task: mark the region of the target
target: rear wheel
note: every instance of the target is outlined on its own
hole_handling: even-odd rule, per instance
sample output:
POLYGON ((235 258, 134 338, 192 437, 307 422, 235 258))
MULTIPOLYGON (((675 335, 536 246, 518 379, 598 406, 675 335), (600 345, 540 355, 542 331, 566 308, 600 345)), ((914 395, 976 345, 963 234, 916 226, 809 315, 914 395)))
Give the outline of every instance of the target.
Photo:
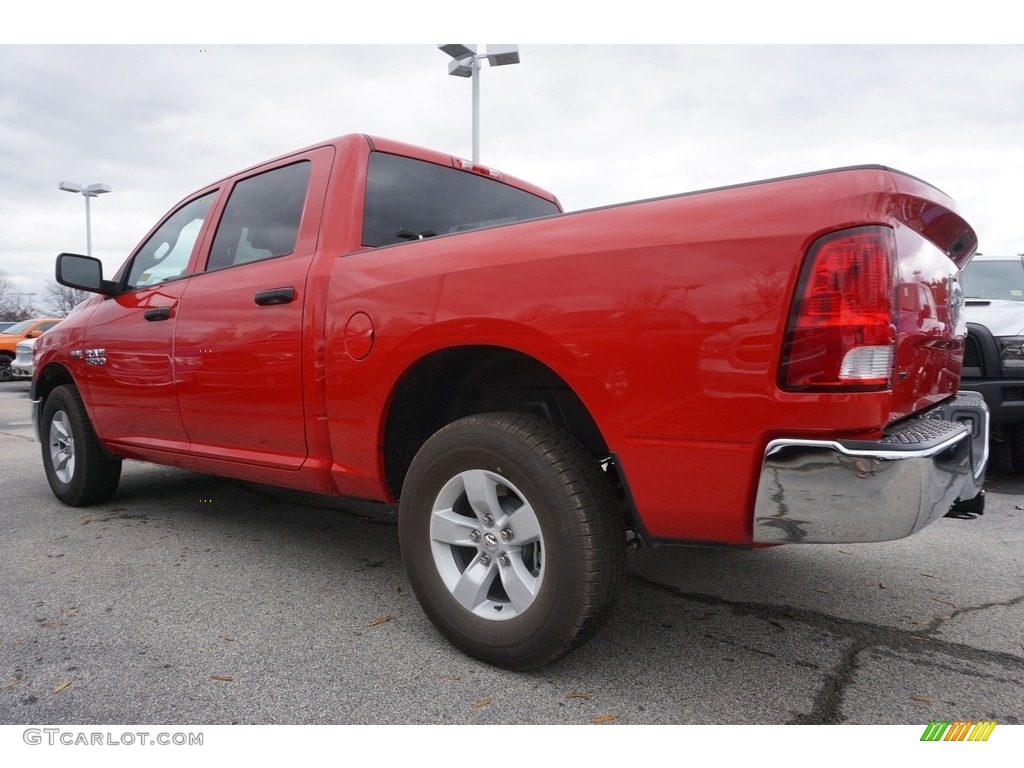
POLYGON ((62 385, 52 391, 44 404, 41 423, 42 455, 45 472, 52 491, 61 501, 72 506, 84 506, 101 502, 110 498, 116 490, 121 473, 121 461, 109 457, 103 452, 76 388, 72 385, 62 385))
POLYGON ((554 661, 589 639, 610 615, 625 573, 625 533, 622 512, 607 479, 592 456, 570 435, 542 418, 512 412, 466 417, 444 428, 427 441, 413 460, 402 491, 399 525, 403 559, 413 588, 427 616, 444 636, 467 654, 504 668, 526 670, 554 661))

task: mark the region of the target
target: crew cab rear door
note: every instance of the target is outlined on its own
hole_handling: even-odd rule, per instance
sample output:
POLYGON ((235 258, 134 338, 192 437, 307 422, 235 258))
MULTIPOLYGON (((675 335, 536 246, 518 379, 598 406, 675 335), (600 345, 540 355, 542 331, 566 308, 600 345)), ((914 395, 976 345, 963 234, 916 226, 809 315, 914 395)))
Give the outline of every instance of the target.
POLYGON ((304 313, 308 306, 307 279, 316 251, 321 216, 334 150, 327 146, 285 158, 230 180, 221 193, 227 197, 215 226, 209 229, 199 260, 199 270, 191 277, 181 298, 175 330, 174 353, 178 399, 192 454, 217 459, 296 470, 307 456, 303 401, 305 377, 304 313))

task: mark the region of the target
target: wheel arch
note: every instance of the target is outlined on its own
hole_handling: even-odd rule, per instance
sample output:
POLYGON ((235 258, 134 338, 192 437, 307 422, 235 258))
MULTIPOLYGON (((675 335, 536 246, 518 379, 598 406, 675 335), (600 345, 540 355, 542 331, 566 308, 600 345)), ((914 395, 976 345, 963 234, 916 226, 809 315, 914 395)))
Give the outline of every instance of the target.
POLYGON ((427 354, 408 367, 392 389, 382 426, 383 468, 388 488, 395 498, 400 498, 406 474, 414 456, 430 436, 446 425, 466 416, 498 411, 530 413, 557 424, 575 437, 596 457, 609 454, 609 448, 594 418, 580 397, 561 375, 533 356, 507 347, 477 344, 442 349, 427 354))
POLYGON ((47 363, 41 370, 36 371, 32 380, 30 396, 34 404, 33 409, 33 419, 37 437, 41 440, 40 424, 44 405, 50 394, 56 387, 67 384, 77 385, 70 371, 62 364, 58 362, 47 363))

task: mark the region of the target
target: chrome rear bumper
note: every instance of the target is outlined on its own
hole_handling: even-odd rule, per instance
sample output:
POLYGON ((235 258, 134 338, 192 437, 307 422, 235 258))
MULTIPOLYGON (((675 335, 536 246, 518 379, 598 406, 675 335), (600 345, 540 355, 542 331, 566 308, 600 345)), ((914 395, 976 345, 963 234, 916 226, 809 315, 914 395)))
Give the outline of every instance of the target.
POLYGON ((757 543, 834 543, 887 541, 906 537, 949 512, 955 501, 972 499, 982 492, 988 456, 988 411, 983 399, 974 393, 962 392, 953 402, 929 411, 925 416, 899 424, 878 441, 774 439, 766 448, 754 510, 753 540, 757 543))

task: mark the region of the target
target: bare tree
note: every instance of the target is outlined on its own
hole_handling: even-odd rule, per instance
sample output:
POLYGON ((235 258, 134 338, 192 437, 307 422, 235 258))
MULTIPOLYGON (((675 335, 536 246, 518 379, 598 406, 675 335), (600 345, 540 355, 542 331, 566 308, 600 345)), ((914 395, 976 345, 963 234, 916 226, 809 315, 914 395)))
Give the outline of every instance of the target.
POLYGON ((46 305, 47 310, 57 316, 67 316, 75 306, 90 297, 91 293, 62 285, 51 279, 46 287, 48 298, 46 305))
POLYGON ((14 282, 4 273, 0 273, 0 320, 17 321, 28 319, 31 315, 31 311, 24 301, 14 282))

